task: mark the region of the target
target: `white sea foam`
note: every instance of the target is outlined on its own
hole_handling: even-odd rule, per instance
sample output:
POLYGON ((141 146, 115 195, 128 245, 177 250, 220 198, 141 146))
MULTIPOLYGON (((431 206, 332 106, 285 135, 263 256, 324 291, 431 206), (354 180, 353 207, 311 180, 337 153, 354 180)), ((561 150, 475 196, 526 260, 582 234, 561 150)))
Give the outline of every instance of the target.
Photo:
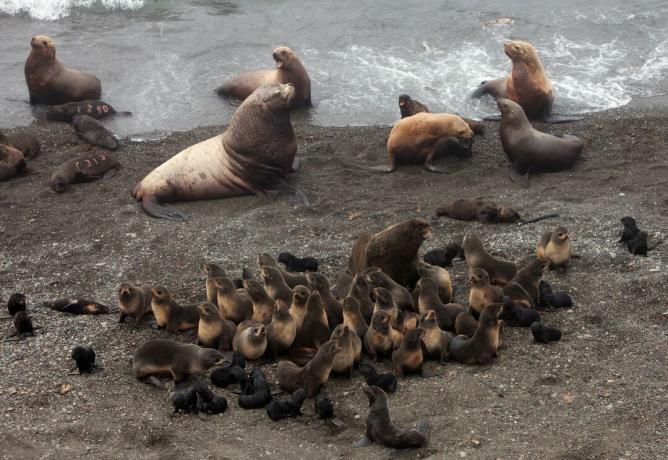
POLYGON ((96 5, 100 5, 109 9, 123 9, 134 10, 142 7, 145 0, 0 0, 0 11, 9 15, 26 14, 35 19, 46 20, 56 20, 71 15, 73 8, 88 8, 96 5))

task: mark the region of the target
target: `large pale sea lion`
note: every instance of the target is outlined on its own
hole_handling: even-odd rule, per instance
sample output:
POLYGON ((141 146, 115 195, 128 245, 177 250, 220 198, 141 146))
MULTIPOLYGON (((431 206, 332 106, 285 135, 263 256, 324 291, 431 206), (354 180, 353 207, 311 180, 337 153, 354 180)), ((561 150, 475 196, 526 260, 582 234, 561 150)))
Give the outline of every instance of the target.
POLYGON ((229 79, 216 89, 217 95, 245 99, 259 87, 266 84, 279 84, 292 83, 295 88, 295 96, 290 102, 290 108, 311 105, 311 85, 309 76, 300 60, 290 48, 283 46, 274 48, 272 56, 276 62, 276 68, 244 72, 229 79))
POLYGON ((288 108, 295 95, 295 88, 290 84, 273 84, 260 87, 244 101, 234 114, 226 131, 219 135, 185 149, 154 170, 137 185, 133 192, 134 198, 141 202, 145 213, 155 217, 184 221, 186 215, 175 208, 164 206, 160 202, 190 201, 229 197, 250 194, 263 194, 280 183, 287 184, 285 176, 299 167, 296 158, 297 146, 288 108))
POLYGON ((31 42, 31 52, 25 63, 25 77, 29 92, 31 104, 42 104, 55 105, 91 99, 99 99, 101 95, 101 82, 96 76, 65 67, 56 57, 55 41, 47 36, 43 35, 33 36, 31 42))

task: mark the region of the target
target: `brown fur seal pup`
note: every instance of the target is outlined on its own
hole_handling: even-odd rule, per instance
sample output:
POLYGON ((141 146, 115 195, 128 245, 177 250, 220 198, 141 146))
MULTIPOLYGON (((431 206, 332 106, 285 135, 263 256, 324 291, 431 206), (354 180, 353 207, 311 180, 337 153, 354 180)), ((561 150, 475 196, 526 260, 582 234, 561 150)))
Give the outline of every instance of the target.
POLYGON ((571 168, 581 156, 584 145, 583 141, 578 137, 566 134, 553 135, 541 132, 533 128, 521 107, 513 101, 501 98, 496 101, 501 113, 501 120, 499 132, 503 149, 511 164, 510 174, 513 181, 528 186, 531 172, 541 172, 560 171, 571 168))
POLYGON ((430 278, 438 285, 438 297, 445 303, 449 303, 452 299, 452 295, 453 291, 451 279, 448 271, 443 268, 422 262, 418 262, 418 272, 421 278, 430 278))
POLYGON ((429 310, 420 323, 419 327, 424 329, 425 333, 422 339, 428 356, 429 358, 438 360, 443 364, 449 355, 449 344, 453 337, 453 336, 450 332, 444 331, 439 327, 436 318, 436 314, 433 310, 429 310))
POLYGON ((217 294, 218 289, 215 284, 214 278, 225 277, 225 273, 224 269, 220 266, 216 264, 212 263, 205 263, 202 267, 206 275, 206 279, 205 283, 206 289, 207 302, 212 303, 218 307, 217 294))
POLYGON ((84 141, 90 145, 97 146, 111 150, 115 150, 120 146, 113 134, 98 121, 87 115, 75 115, 72 120, 72 124, 75 130, 78 139, 84 141))
POLYGON ((394 369, 396 374, 401 377, 408 373, 417 373, 422 374, 423 355, 422 350, 422 340, 425 334, 425 330, 421 328, 416 328, 407 332, 404 337, 401 346, 392 353, 392 360, 394 369))
POLYGON ((431 227, 428 222, 422 219, 410 219, 390 226, 372 236, 365 234, 360 235, 353 248, 353 252, 349 261, 349 271, 353 274, 357 274, 370 267, 378 267, 396 282, 403 286, 413 286, 419 278, 417 270, 418 251, 423 242, 433 235, 431 227))
POLYGON ((26 168, 26 163, 23 155, 20 151, 13 147, 7 146, 9 145, 0 144, 0 181, 4 181, 12 178, 22 173, 26 168))
POLYGON ((333 327, 343 322, 343 311, 341 303, 335 298, 331 292, 328 281, 322 274, 315 272, 310 272, 306 275, 311 291, 315 290, 319 292, 322 301, 326 312, 329 326, 333 327))
POLYGON ((303 321, 306 313, 306 306, 309 295, 309 291, 307 287, 299 285, 294 288, 293 293, 293 297, 292 302, 290 308, 290 313, 293 318, 297 332, 299 332, 302 326, 303 321))
POLYGON ((151 307, 158 325, 165 328, 171 332, 182 330, 197 328, 199 320, 199 311, 196 305, 181 306, 174 300, 171 293, 167 288, 161 287, 151 289, 152 296, 151 307))
POLYGON ((483 268, 488 274, 492 284, 504 286, 517 274, 517 268, 516 264, 512 262, 494 258, 484 249, 482 242, 477 235, 470 233, 465 235, 462 245, 464 250, 464 255, 470 269, 477 268, 483 268))
POLYGON ((400 346, 403 338, 402 334, 391 327, 390 322, 390 316, 388 312, 381 310, 374 313, 370 326, 364 338, 365 349, 370 356, 372 362, 376 362, 380 358, 389 356, 391 352, 400 346))
POLYGON ((219 310, 214 304, 206 302, 198 306, 199 319, 197 332, 199 345, 204 347, 217 349, 221 351, 230 350, 232 347, 232 343, 236 332, 236 328, 234 323, 221 317, 219 310))
POLYGON ((460 313, 457 317, 455 321, 455 331, 457 335, 464 335, 468 337, 473 337, 474 334, 478 327, 478 322, 469 312, 465 311, 460 313))
POLYGON ((551 269, 558 267, 565 267, 570 260, 572 252, 571 242, 567 228, 560 226, 551 231, 545 232, 537 244, 536 249, 536 254, 538 258, 548 261, 551 269))
POLYGON ((432 172, 447 173, 431 164, 434 159, 447 153, 453 153, 461 157, 470 157, 473 143, 473 132, 462 118, 456 115, 444 113, 435 114, 429 113, 419 113, 410 117, 404 118, 396 123, 390 133, 387 144, 388 166, 378 166, 371 169, 383 172, 395 172, 398 163, 422 163, 425 169, 432 172))
POLYGON ((367 283, 372 288, 382 288, 390 292, 396 303, 399 308, 414 311, 415 307, 411 293, 404 287, 397 283, 380 269, 377 267, 372 267, 364 272, 367 283))
POLYGON ((517 274, 503 289, 503 294, 510 297, 514 304, 522 304, 527 308, 536 308, 538 300, 540 282, 548 266, 548 261, 539 259, 534 259, 521 269, 517 274))
POLYGON ((244 280, 243 284, 252 302, 253 314, 252 319, 257 322, 267 325, 271 322, 275 303, 269 296, 262 285, 257 280, 244 280))
POLYGON ((261 277, 263 281, 265 290, 271 299, 275 300, 279 299, 288 304, 291 303, 293 296, 293 291, 285 282, 279 270, 270 266, 263 266, 261 269, 261 277))
POLYGON ((353 297, 346 297, 343 302, 343 325, 346 326, 361 339, 365 336, 368 329, 368 325, 362 314, 361 314, 359 302, 353 297))
POLYGON ((463 335, 459 335, 453 338, 450 344, 450 355, 457 361, 464 364, 489 364, 496 355, 496 351, 499 345, 499 316, 504 305, 500 303, 495 303, 484 308, 480 316, 479 326, 471 339, 463 335))
POLYGON ((344 324, 340 324, 334 328, 331 336, 331 340, 336 340, 339 344, 341 349, 335 356, 332 365, 332 373, 345 375, 352 379, 353 366, 355 362, 359 361, 361 356, 362 342, 360 338, 344 324))
POLYGON ((253 316, 253 303, 247 291, 238 290, 232 281, 227 278, 222 277, 212 279, 217 290, 217 303, 222 317, 238 324, 243 321, 249 319, 253 316))
POLYGON ((281 273, 286 283, 289 287, 293 289, 299 285, 307 286, 308 284, 305 273, 292 273, 288 272, 280 266, 277 263, 269 254, 264 253, 258 255, 257 260, 259 266, 261 267, 266 265, 274 267, 278 269, 281 273))
POLYGON ((105 102, 100 100, 86 100, 78 102, 70 102, 58 105, 51 105, 47 111, 46 116, 47 120, 71 122, 73 117, 78 114, 84 114, 96 119, 102 119, 112 115, 131 115, 131 112, 117 112, 112 106, 105 102))
POLYGON ((417 425, 417 429, 402 429, 397 427, 392 423, 389 410, 386 393, 381 389, 375 386, 365 386, 364 391, 369 400, 369 409, 366 421, 366 435, 353 446, 358 447, 362 447, 371 442, 375 442, 385 446, 397 449, 415 448, 423 446, 426 440, 425 434, 428 427, 428 423, 426 419, 421 419, 417 425))
POLYGON ((233 340, 233 350, 242 354, 246 359, 255 360, 263 356, 267 348, 266 327, 262 324, 256 323, 251 320, 247 320, 239 324, 233 340))
POLYGON ((65 67, 56 57, 56 51, 55 42, 50 38, 44 35, 38 35, 31 38, 31 51, 25 63, 25 75, 30 97, 30 104, 42 104, 53 105, 89 99, 99 99, 101 95, 101 84, 99 79, 93 75, 84 73, 65 67))
POLYGON ((469 278, 471 285, 469 296, 469 304, 474 312, 475 311, 478 316, 485 307, 491 304, 502 302, 504 291, 500 287, 491 285, 489 275, 484 269, 478 268, 470 269, 469 278))
POLYGON ((370 288, 366 280, 362 274, 358 274, 353 278, 353 282, 347 296, 356 299, 359 304, 360 311, 365 321, 369 322, 373 313, 374 305, 370 297, 370 288))
POLYGON ((332 281, 330 281, 330 285, 331 291, 334 296, 337 300, 341 301, 347 296, 350 291, 353 282, 353 278, 348 272, 344 271, 336 271, 332 277, 332 281))
POLYGON ((330 338, 330 332, 327 317, 320 295, 318 291, 312 291, 307 299, 306 312, 301 328, 293 344, 294 348, 306 348, 317 349, 330 338))
POLYGON ((490 94, 497 98, 507 98, 520 105, 529 117, 533 119, 539 119, 547 121, 550 117, 553 101, 553 89, 535 49, 531 43, 520 41, 511 41, 504 44, 504 52, 512 60, 512 67, 511 74, 504 78, 483 82, 472 96, 478 98, 485 94, 490 94))
POLYGON ((334 358, 341 348, 337 340, 330 340, 323 344, 318 351, 314 358, 302 368, 290 361, 283 361, 279 362, 277 374, 278 374, 279 386, 285 391, 293 392, 300 388, 306 389, 307 398, 311 398, 317 395, 321 388, 327 381, 332 368, 334 358))
POLYGON ((403 94, 399 96, 399 106, 402 119, 419 113, 425 112, 429 112, 426 106, 418 101, 413 99, 407 94, 403 94))
POLYGON ((296 327, 295 322, 290 313, 290 306, 278 298, 275 302, 275 306, 271 323, 266 327, 268 347, 270 354, 273 358, 277 358, 281 354, 286 353, 296 338, 296 327))
POLYGON ((18 150, 22 153, 25 160, 31 160, 39 156, 41 148, 39 141, 32 135, 25 133, 19 133, 6 135, 0 131, 0 144, 5 144, 18 150))
POLYGON ((143 284, 139 286, 135 286, 129 283, 121 283, 117 291, 119 300, 118 305, 120 314, 119 319, 119 323, 123 323, 127 317, 133 318, 136 325, 146 315, 151 312, 151 303, 152 299, 151 288, 148 284, 143 284))
POLYGON ((96 153, 82 155, 82 156, 69 160, 56 168, 50 173, 50 185, 53 190, 60 193, 66 190, 71 183, 80 183, 93 181, 99 179, 107 179, 112 177, 117 173, 120 168, 120 164, 113 158, 106 154, 96 153))
POLYGON ((281 184, 286 185, 285 176, 299 167, 296 161, 297 146, 288 108, 295 95, 294 87, 290 85, 266 85, 259 88, 241 104, 232 117, 224 133, 189 147, 155 169, 136 186, 133 192, 134 198, 142 203, 142 207, 146 213, 154 217, 181 220, 185 219, 185 214, 173 208, 161 205, 160 202, 189 201, 230 197, 251 194, 263 194, 281 184))
POLYGON ((245 99, 259 87, 269 84, 284 84, 289 83, 295 86, 295 94, 293 99, 289 104, 290 108, 311 105, 311 84, 309 76, 300 60, 290 48, 282 46, 274 49, 272 56, 276 62, 276 69, 259 70, 242 73, 229 79, 216 89, 218 95, 241 99, 245 99))
POLYGON ((372 291, 372 296, 375 302, 374 307, 374 313, 377 311, 387 311, 390 315, 390 323, 392 328, 404 334, 409 330, 417 327, 420 318, 418 314, 410 311, 399 309, 391 293, 387 290, 383 288, 374 288, 372 291))
POLYGON ((144 379, 151 376, 164 376, 171 377, 176 384, 186 381, 190 376, 208 371, 213 366, 221 365, 225 362, 222 354, 215 350, 202 348, 194 344, 189 344, 160 339, 153 339, 145 342, 135 350, 133 358, 133 371, 136 379, 144 379))
POLYGON ((463 306, 453 303, 444 304, 438 295, 438 290, 435 282, 429 278, 421 278, 417 288, 419 292, 418 297, 418 302, 420 315, 425 316, 430 311, 434 311, 436 316, 437 323, 440 328, 444 330, 453 330, 456 317, 462 312, 466 310, 463 306))

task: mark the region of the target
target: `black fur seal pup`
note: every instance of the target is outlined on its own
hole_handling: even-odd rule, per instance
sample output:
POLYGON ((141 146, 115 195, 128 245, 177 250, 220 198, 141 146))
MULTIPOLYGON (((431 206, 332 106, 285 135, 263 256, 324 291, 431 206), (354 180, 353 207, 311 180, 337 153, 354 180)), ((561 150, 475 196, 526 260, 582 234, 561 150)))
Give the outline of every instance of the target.
POLYGON ((89 347, 81 346, 77 346, 72 350, 71 354, 71 358, 76 361, 76 366, 80 374, 87 373, 91 374, 95 372, 96 368, 95 361, 96 355, 93 349, 89 347))
POLYGON ((199 411, 209 414, 219 414, 224 413, 228 406, 227 400, 222 396, 215 395, 204 381, 198 378, 194 382, 192 387, 196 392, 198 399, 197 407, 199 411))
POLYGON ((535 342, 543 343, 547 343, 560 340, 561 336, 561 332, 559 329, 551 327, 545 325, 541 322, 535 322, 530 325, 532 333, 535 342))
POLYGON ((306 271, 317 272, 318 270, 318 260, 312 257, 299 258, 288 252, 279 253, 278 262, 282 263, 286 266, 286 270, 290 272, 308 272, 306 271))
POLYGON ((450 344, 450 355, 457 361, 464 364, 490 364, 496 355, 499 342, 499 316, 503 307, 503 303, 495 303, 484 308, 481 314, 478 327, 472 338, 463 335, 459 335, 453 338, 450 344))
POLYGON ((571 298, 566 292, 553 292, 550 283, 542 279, 539 288, 538 302, 540 307, 545 309, 568 308, 572 307, 573 303, 571 298))
POLYGON ((20 311, 26 311, 27 307, 27 303, 25 294, 19 293, 13 293, 10 297, 7 304, 7 308, 10 315, 13 316, 20 311))
POLYGON ((335 355, 342 349, 337 340, 330 340, 321 346, 314 358, 303 367, 300 367, 290 361, 279 361, 278 374, 279 384, 282 389, 286 391, 294 391, 300 388, 304 388, 308 398, 316 396, 329 377, 335 355))
POLYGON ((248 409, 255 409, 264 407, 272 400, 272 396, 269 384, 261 369, 258 367, 251 370, 251 384, 253 391, 252 393, 240 395, 238 403, 241 408, 248 409))
POLYGON ((303 389, 295 390, 290 397, 285 399, 273 399, 266 407, 268 417, 273 421, 277 421, 286 418, 302 415, 301 408, 306 397, 306 391, 303 389))
POLYGON ((90 314, 94 315, 101 314, 106 314, 110 313, 110 308, 106 306, 96 302, 83 299, 71 298, 60 298, 49 304, 49 307, 57 311, 74 314, 90 314))
POLYGON ((445 268, 452 265, 453 260, 457 257, 463 258, 463 249, 458 243, 450 243, 443 249, 434 249, 427 251, 423 257, 423 261, 429 264, 445 268))
POLYGON ((377 386, 387 393, 395 393, 397 386, 397 377, 392 373, 379 373, 372 365, 364 363, 360 363, 359 370, 365 378, 366 384, 370 386, 377 386))

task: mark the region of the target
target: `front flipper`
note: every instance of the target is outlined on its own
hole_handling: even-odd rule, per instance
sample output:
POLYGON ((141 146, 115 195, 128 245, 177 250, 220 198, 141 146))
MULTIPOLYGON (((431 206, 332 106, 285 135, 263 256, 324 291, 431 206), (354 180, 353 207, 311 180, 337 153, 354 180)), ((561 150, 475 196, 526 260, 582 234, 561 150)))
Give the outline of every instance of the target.
POLYGON ((380 165, 378 166, 370 167, 369 170, 385 173, 390 173, 395 171, 396 167, 392 165, 380 165))
POLYGON ((434 173, 443 174, 449 174, 448 172, 437 167, 432 164, 432 158, 428 158, 424 163, 423 166, 426 170, 434 173))
POLYGON ((294 172, 292 173, 299 171, 299 170, 301 166, 301 161, 300 159, 295 157, 292 163, 291 168, 291 172, 294 172))
POLYGON ((519 172, 514 165, 511 165, 509 169, 509 175, 511 180, 515 183, 519 185, 524 188, 529 188, 530 184, 530 177, 531 167, 526 172, 522 173, 519 172))
POLYGON ((183 221, 187 220, 187 215, 176 208, 160 205, 156 196, 147 195, 142 198, 141 203, 142 209, 149 215, 153 217, 178 221, 183 221))
POLYGON ((416 428, 416 430, 425 435, 429 426, 429 422, 427 418, 423 418, 418 421, 416 428))
POLYGON ((365 447, 371 444, 372 443, 370 439, 365 435, 352 445, 352 447, 357 448, 365 447))
POLYGON ((115 176, 116 174, 119 170, 119 168, 115 167, 114 167, 105 172, 105 173, 102 177, 102 179, 109 179, 115 176))
POLYGON ((501 121, 501 115, 489 115, 491 116, 486 116, 482 119, 485 121, 501 121))

